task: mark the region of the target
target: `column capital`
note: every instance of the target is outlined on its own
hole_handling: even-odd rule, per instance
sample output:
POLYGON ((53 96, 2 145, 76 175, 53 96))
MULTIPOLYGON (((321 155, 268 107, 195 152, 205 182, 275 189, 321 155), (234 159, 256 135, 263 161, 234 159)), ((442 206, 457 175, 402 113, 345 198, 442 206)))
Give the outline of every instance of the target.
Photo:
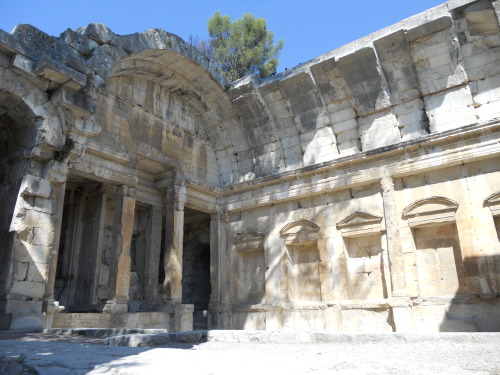
POLYGON ((231 218, 231 214, 227 211, 224 210, 220 211, 210 214, 212 222, 213 221, 220 221, 220 222, 225 224, 229 223, 231 218))
POLYGON ((391 191, 394 191, 394 181, 392 177, 393 176, 388 175, 387 176, 383 176, 380 181, 381 187, 384 193, 391 191))
POLYGON ((132 198, 135 198, 136 194, 136 188, 127 187, 126 185, 121 185, 117 187, 116 194, 132 198))
POLYGON ((170 186, 167 190, 167 204, 172 203, 175 210, 178 211, 184 211, 184 206, 187 200, 187 191, 185 181, 183 181, 179 184, 175 183, 170 186))

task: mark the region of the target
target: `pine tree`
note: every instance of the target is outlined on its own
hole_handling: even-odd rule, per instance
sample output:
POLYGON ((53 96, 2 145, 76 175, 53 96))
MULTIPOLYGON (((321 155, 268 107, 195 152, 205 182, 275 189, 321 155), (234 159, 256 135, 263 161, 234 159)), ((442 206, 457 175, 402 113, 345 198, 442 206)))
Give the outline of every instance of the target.
POLYGON ((211 48, 205 48, 205 51, 209 50, 209 57, 227 80, 232 81, 251 73, 258 73, 262 78, 275 74, 278 64, 278 55, 285 41, 280 40, 275 44, 273 40, 274 36, 273 32, 267 30, 265 19, 261 18, 256 19, 254 15, 246 14, 232 23, 229 16, 223 16, 217 10, 207 23, 210 37, 209 43, 211 48))

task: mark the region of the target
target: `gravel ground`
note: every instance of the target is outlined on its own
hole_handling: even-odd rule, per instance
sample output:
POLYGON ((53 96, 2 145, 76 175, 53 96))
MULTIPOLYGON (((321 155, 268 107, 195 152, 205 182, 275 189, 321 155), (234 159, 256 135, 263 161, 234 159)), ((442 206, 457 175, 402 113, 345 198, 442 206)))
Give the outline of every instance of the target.
POLYGON ((498 340, 465 343, 446 340, 435 342, 381 342, 310 344, 225 343, 213 342, 198 344, 176 344, 152 348, 138 348, 103 346, 103 339, 80 336, 27 333, 0 331, 0 354, 9 356, 22 355, 24 363, 34 369, 40 374, 128 374, 165 374, 178 370, 186 374, 354 374, 500 374, 500 361, 498 340))

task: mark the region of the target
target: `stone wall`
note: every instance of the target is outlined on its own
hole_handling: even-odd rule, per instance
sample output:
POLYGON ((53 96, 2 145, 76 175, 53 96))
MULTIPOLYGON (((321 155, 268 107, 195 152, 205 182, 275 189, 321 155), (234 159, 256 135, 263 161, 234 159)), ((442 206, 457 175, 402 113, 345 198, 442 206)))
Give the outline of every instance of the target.
POLYGON ((209 61, 175 35, 156 29, 130 35, 117 35, 102 24, 92 24, 52 37, 31 26, 19 25, 10 34, 0 30, 0 206, 0 328, 13 328, 122 326, 186 330, 195 327, 280 330, 299 329, 319 331, 498 331, 500 280, 500 121, 500 36, 498 0, 453 0, 267 79, 251 76, 229 83, 217 74, 209 61))

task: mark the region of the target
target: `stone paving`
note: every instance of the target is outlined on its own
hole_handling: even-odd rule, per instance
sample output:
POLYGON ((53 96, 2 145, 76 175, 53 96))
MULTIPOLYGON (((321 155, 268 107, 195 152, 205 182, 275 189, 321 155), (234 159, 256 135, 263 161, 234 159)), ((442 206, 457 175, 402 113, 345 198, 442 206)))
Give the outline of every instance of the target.
POLYGON ((0 334, 0 373, 16 374, 48 374, 52 375, 75 374, 163 374, 178 370, 185 374, 270 374, 413 374, 500 374, 500 360, 498 356, 500 334, 471 334, 467 340, 467 334, 412 335, 412 340, 400 340, 401 336, 381 335, 350 335, 351 341, 345 339, 329 343, 266 343, 252 342, 252 332, 247 343, 226 342, 186 343, 174 343, 158 347, 130 347, 101 345, 102 338, 54 334, 11 334, 0 334), (16 357, 17 373, 11 362, 10 373, 5 367, 5 357, 16 357), (19 361, 26 366, 23 371, 19 361))

